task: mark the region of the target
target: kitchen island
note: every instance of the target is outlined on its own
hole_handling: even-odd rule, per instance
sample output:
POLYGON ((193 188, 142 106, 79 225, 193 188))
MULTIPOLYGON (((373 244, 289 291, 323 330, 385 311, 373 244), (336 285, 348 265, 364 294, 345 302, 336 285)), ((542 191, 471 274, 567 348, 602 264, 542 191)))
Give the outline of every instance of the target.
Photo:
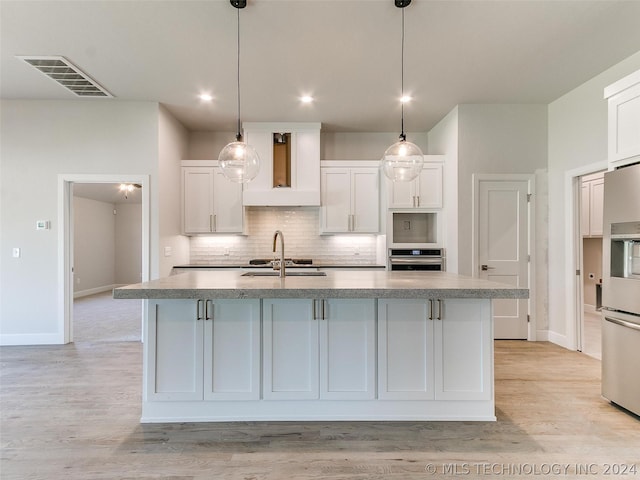
POLYGON ((493 339, 491 298, 528 298, 528 290, 479 279, 439 272, 331 271, 325 275, 301 276, 244 276, 238 271, 196 271, 114 289, 114 298, 145 299, 142 422, 292 420, 495 420, 493 377, 493 339))

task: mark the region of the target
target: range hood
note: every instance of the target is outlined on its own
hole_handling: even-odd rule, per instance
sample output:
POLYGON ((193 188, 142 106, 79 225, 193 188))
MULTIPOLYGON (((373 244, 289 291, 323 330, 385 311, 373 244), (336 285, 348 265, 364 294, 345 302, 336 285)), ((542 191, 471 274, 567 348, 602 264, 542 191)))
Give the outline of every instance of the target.
POLYGON ((243 123, 244 138, 246 142, 254 147, 260 156, 260 170, 256 178, 245 186, 243 193, 243 206, 320 206, 320 123, 253 122, 243 123))

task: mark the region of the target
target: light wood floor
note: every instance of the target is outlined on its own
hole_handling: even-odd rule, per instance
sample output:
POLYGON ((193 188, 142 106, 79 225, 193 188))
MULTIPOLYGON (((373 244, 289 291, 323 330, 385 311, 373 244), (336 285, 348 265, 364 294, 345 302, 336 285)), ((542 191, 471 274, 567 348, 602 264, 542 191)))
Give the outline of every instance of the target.
POLYGON ((640 478, 640 463, 636 476, 604 475, 608 464, 631 464, 640 461, 640 419, 608 403, 600 397, 600 362, 594 358, 547 343, 529 343, 522 341, 496 341, 496 386, 497 422, 360 422, 173 424, 139 425, 141 388, 141 343, 132 341, 103 341, 89 334, 88 338, 66 346, 4 347, 0 350, 0 447, 0 479, 149 479, 160 480, 215 479, 265 480, 283 479, 330 479, 334 480, 460 478, 554 478, 543 471, 557 463, 568 470, 556 478, 640 478), (577 464, 587 467, 589 475, 576 475, 577 464), (526 473, 534 467, 542 474, 526 473), (512 473, 518 468, 524 469, 522 475, 512 473))

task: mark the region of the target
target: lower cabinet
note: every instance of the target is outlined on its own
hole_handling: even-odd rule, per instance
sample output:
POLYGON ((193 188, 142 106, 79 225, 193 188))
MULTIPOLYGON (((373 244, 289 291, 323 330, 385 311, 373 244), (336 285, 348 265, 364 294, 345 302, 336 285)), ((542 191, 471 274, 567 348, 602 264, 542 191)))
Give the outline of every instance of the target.
POLYGON ((422 299, 380 300, 378 305, 378 398, 385 400, 486 400, 492 399, 493 371, 492 364, 490 299, 462 299, 428 300, 422 299))
POLYGON ((158 401, 202 400, 256 400, 260 398, 260 299, 250 300, 167 300, 149 301, 147 341, 145 345, 147 361, 146 395, 149 400, 158 401))
POLYGON ((338 400, 375 398, 375 299, 269 299, 263 301, 263 338, 264 342, 263 385, 263 399, 268 400, 298 400, 325 399, 338 400))

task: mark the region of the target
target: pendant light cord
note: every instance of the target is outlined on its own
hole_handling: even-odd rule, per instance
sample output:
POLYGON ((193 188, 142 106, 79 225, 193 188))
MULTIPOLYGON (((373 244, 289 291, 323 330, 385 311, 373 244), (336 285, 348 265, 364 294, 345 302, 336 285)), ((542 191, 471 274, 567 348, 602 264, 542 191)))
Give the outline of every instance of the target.
POLYGON ((241 127, 240 112, 241 111, 240 104, 241 106, 240 99, 240 10, 241 9, 237 8, 237 109, 238 113, 237 128, 236 141, 242 141, 241 127))
POLYGON ((404 8, 401 8, 402 16, 402 24, 401 47, 401 129, 400 140, 405 142, 406 136, 404 130, 404 66, 404 55, 405 33, 405 23, 404 8))

